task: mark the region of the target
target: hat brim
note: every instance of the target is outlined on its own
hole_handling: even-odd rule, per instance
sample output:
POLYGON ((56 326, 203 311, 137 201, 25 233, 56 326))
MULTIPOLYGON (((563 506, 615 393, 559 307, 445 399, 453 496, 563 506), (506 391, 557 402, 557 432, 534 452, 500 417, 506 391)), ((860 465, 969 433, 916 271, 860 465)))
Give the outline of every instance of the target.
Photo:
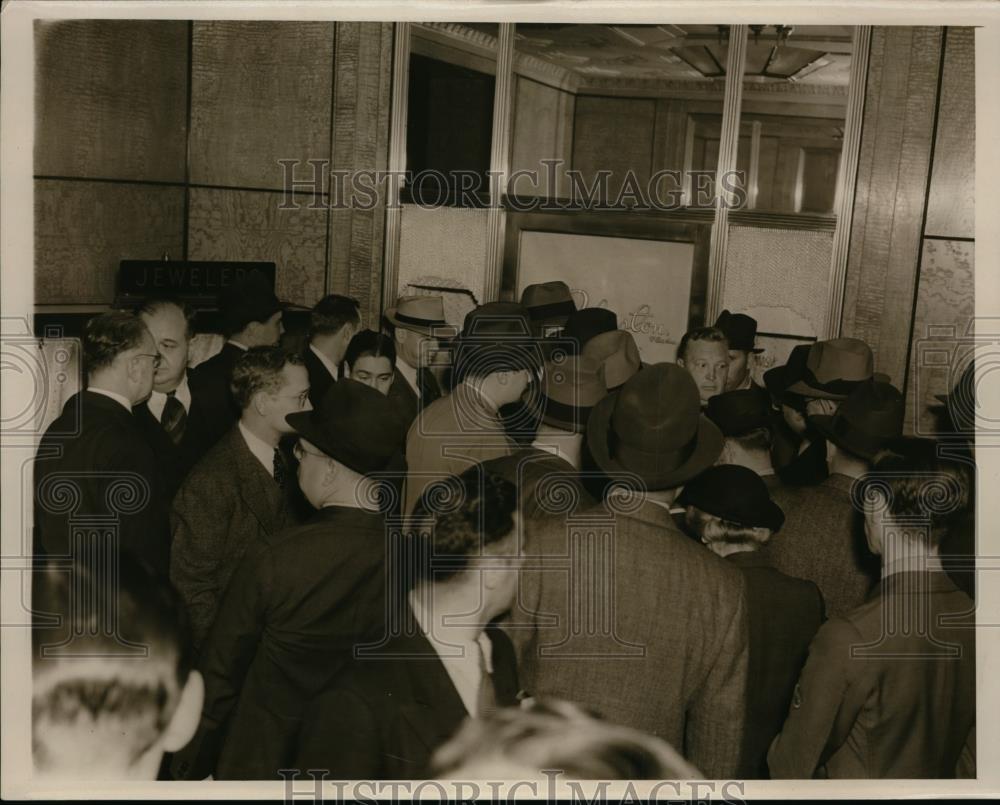
POLYGON ((613 479, 616 474, 629 473, 639 476, 650 490, 670 489, 696 476, 713 465, 722 451, 724 438, 718 427, 704 416, 700 414, 693 453, 681 465, 666 472, 656 473, 640 468, 628 467, 610 455, 608 440, 611 418, 617 394, 609 394, 597 403, 592 411, 587 424, 586 438, 588 447, 598 467, 613 479))
POLYGON ((778 504, 769 498, 767 506, 757 516, 750 518, 740 518, 728 513, 724 513, 698 499, 693 499, 685 489, 675 501, 676 505, 683 506, 693 506, 713 516, 722 518, 746 527, 754 528, 759 527, 767 528, 774 533, 780 530, 785 520, 785 514, 778 504))
POLYGON ((434 328, 443 328, 449 326, 444 322, 433 324, 429 324, 425 326, 420 325, 416 325, 411 322, 400 321, 397 317, 398 308, 394 307, 385 311, 383 315, 393 326, 427 335, 433 335, 434 328))
MULTIPOLYGON (((848 393, 835 393, 814 387, 801 379, 783 390, 783 393, 790 393, 817 399, 825 399, 841 401, 846 400, 849 395, 848 393)), ((864 381, 858 381, 859 383, 864 381)))
POLYGON ((388 456, 383 462, 371 455, 359 455, 350 450, 346 445, 331 438, 329 434, 319 427, 309 410, 286 415, 286 421, 293 429, 297 435, 307 440, 329 457, 355 471, 362 474, 366 474, 383 470, 392 458, 388 456))
POLYGON ((878 452, 886 446, 882 443, 875 445, 844 436, 835 432, 832 427, 834 415, 815 415, 808 417, 808 420, 825 439, 836 446, 864 459, 871 461, 878 452))

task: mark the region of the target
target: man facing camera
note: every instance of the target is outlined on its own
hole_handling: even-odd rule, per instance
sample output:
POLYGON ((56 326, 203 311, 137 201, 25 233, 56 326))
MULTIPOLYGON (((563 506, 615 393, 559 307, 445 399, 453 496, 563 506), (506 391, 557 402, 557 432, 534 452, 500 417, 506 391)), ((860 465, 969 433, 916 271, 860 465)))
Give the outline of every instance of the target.
POLYGON ((458 478, 452 477, 441 483, 461 505, 437 514, 432 504, 437 494, 425 494, 413 516, 421 530, 413 535, 416 577, 399 620, 404 630, 359 658, 348 672, 308 707, 295 765, 303 770, 322 768, 338 779, 393 779, 426 777, 431 754, 453 734, 467 717, 483 718, 501 707, 516 705, 517 679, 513 648, 508 637, 490 622, 510 609, 516 596, 519 564, 516 488, 512 483, 475 466, 458 478))
POLYGON ((233 368, 232 392, 241 410, 240 420, 206 455, 188 477, 175 498, 171 515, 173 535, 170 575, 188 609, 195 647, 200 647, 215 618, 216 612, 233 572, 248 549, 262 547, 293 519, 288 506, 290 487, 294 483, 284 454, 279 447, 280 438, 293 431, 286 419, 287 414, 310 409, 308 376, 298 357, 286 355, 279 347, 256 347, 242 354, 233 368))
POLYGON ((750 356, 764 352, 763 348, 756 347, 757 321, 748 315, 739 313, 734 314, 724 309, 713 326, 725 335, 729 346, 728 356, 729 360, 725 390, 729 391, 749 389, 756 386, 752 377, 750 356))
POLYGON ((347 378, 332 385, 319 409, 290 414, 287 421, 297 434, 298 479, 302 492, 317 511, 307 523, 288 529, 257 552, 247 554, 232 579, 198 664, 206 680, 206 701, 199 730, 189 747, 174 758, 173 771, 179 779, 201 779, 212 773, 218 779, 280 779, 279 770, 289 767, 294 758, 296 738, 308 703, 351 661, 356 645, 378 639, 385 628, 386 564, 383 486, 373 476, 384 471, 402 439, 401 428, 385 395, 347 378))
POLYGON ((166 515, 166 496, 153 452, 133 414, 133 407, 147 399, 152 391, 154 374, 161 360, 153 337, 138 316, 115 311, 95 317, 86 324, 82 346, 83 365, 87 376, 87 388, 69 399, 59 417, 51 423, 41 441, 34 469, 34 492, 35 554, 67 557, 77 553, 82 542, 85 554, 96 548, 129 551, 159 573, 167 575, 170 543, 166 515))
POLYGON ((157 577, 126 555, 118 561, 113 585, 87 565, 77 564, 71 568, 47 566, 35 574, 33 591, 32 746, 35 779, 83 781, 155 780, 164 753, 179 750, 189 741, 197 726, 204 690, 200 673, 192 671, 181 605, 165 580, 157 577))
POLYGON ((722 393, 725 389, 729 364, 729 345, 724 332, 714 327, 703 327, 686 332, 682 338, 677 350, 676 363, 687 370, 696 382, 702 407, 706 405, 710 397, 722 393))

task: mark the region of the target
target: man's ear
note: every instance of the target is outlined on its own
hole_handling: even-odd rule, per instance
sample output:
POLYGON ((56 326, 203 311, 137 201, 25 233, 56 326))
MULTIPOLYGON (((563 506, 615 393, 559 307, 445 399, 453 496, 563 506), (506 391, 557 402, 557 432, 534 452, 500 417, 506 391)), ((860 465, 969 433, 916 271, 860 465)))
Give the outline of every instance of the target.
POLYGON ((162 737, 161 742, 165 752, 176 752, 183 748, 193 737, 200 723, 202 708, 204 700, 204 683, 201 675, 197 670, 192 670, 182 691, 180 700, 168 725, 162 737))
POLYGON ((251 405, 259 416, 266 417, 270 404, 269 396, 263 391, 258 391, 251 400, 251 405))
POLYGON ((685 360, 682 358, 676 358, 676 364, 681 367, 685 367, 685 360))

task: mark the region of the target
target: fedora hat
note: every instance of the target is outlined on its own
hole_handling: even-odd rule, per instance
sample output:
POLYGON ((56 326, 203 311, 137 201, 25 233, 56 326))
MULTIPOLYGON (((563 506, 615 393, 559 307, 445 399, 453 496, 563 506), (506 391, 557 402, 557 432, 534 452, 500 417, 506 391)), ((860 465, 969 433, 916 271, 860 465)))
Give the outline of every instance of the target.
MULTIPOLYGON (((570 356, 560 363, 546 362, 539 394, 535 395, 534 412, 544 423, 564 430, 583 434, 593 406, 608 393, 600 373, 600 365, 592 359, 582 356, 570 356)), ((525 392, 526 399, 531 389, 525 392)))
POLYGON ((362 475, 383 470, 400 449, 405 438, 405 430, 387 396, 364 384, 345 378, 332 385, 316 409, 286 415, 286 420, 296 433, 313 444, 325 454, 362 475))
POLYGON ((624 472, 632 473, 640 477, 648 489, 657 490, 678 486, 712 465, 721 453, 724 438, 718 428, 700 413, 700 399, 696 383, 688 372, 675 364, 657 363, 637 372, 620 390, 605 397, 595 405, 588 422, 587 445, 598 467, 610 476, 624 472))
POLYGON ((763 527, 777 532, 784 523, 785 516, 783 511, 771 498, 766 484, 758 474, 743 466, 722 464, 710 468, 696 478, 686 484, 676 503, 681 506, 693 506, 709 514, 745 527, 763 527))
POLYGON ((618 322, 617 315, 612 311, 606 308, 591 307, 578 310, 571 314, 561 335, 561 339, 575 344, 576 352, 579 353, 587 342, 598 334, 618 329, 618 322))
POLYGON ((266 321, 288 305, 277 298, 270 280, 262 272, 255 270, 220 292, 218 299, 218 306, 224 327, 229 332, 237 332, 253 321, 260 322, 266 321))
POLYGON ((835 414, 810 416, 809 420, 825 438, 846 451, 871 461, 877 453, 901 437, 904 414, 904 400, 900 391, 890 384, 877 380, 870 380, 859 385, 838 408, 835 414))
POLYGON ((385 318, 395 326, 425 334, 431 335, 434 327, 441 327, 445 325, 443 297, 433 295, 429 296, 417 295, 400 297, 395 306, 385 311, 385 318))
POLYGON ((794 403, 802 399, 801 395, 788 393, 788 388, 801 378, 808 356, 811 344, 800 344, 793 348, 785 364, 775 367, 764 372, 762 378, 765 386, 775 400, 780 403, 794 403))
POLYGON ((873 374, 874 361, 871 349, 864 341, 852 338, 839 338, 826 341, 818 341, 811 346, 801 374, 786 390, 793 393, 814 398, 844 400, 860 384, 873 378, 888 381, 888 376, 873 374))
POLYGON ((528 285, 522 292, 521 303, 527 310, 535 334, 540 335, 543 327, 547 325, 564 327, 570 315, 577 310, 568 285, 561 280, 528 285))
POLYGON ((490 371, 516 371, 524 369, 536 370, 542 363, 541 353, 536 340, 532 333, 528 313, 522 304, 510 302, 491 302, 479 306, 466 315, 462 331, 452 344, 453 362, 456 379, 461 380, 473 366, 488 366, 490 371))
POLYGON ((635 374, 642 366, 639 350, 631 334, 623 330, 614 330, 596 335, 588 340, 581 351, 581 355, 594 360, 600 365, 607 389, 611 391, 621 386, 635 374))
POLYGON ((760 353, 765 349, 755 347, 755 342, 757 331, 757 320, 747 315, 739 313, 734 314, 727 310, 723 310, 719 315, 714 325, 726 335, 730 349, 760 353))
POLYGON ((719 427, 724 436, 739 436, 760 428, 766 427, 770 424, 771 408, 771 401, 769 393, 757 385, 749 388, 727 392, 709 398, 705 412, 707 417, 719 427))

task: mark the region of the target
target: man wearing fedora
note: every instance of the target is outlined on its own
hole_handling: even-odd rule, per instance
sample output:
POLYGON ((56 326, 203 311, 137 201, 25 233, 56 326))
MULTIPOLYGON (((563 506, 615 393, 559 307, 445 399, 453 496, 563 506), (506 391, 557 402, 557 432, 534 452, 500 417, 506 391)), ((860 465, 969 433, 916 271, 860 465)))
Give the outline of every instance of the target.
POLYGON ((578 354, 591 339, 599 334, 613 331, 618 328, 618 318, 615 312, 603 307, 589 307, 575 311, 568 318, 560 337, 574 353, 578 354))
POLYGON ((206 423, 206 450, 234 426, 241 413, 231 393, 230 384, 234 363, 250 347, 277 345, 284 331, 282 320, 283 307, 264 275, 255 271, 220 293, 218 302, 222 332, 227 338, 220 352, 193 368, 189 374, 189 382, 192 392, 204 401, 204 415, 206 423))
POLYGON ((191 743, 174 758, 173 770, 179 779, 201 779, 212 773, 216 779, 280 779, 279 770, 290 766, 305 705, 351 662, 355 645, 381 638, 385 626, 386 576, 386 536, 378 483, 372 476, 381 472, 398 449, 400 425, 387 398, 374 389, 347 379, 332 385, 319 409, 287 415, 288 423, 300 437, 296 446, 299 486, 317 511, 309 522, 287 530, 257 552, 246 556, 234 575, 198 663, 207 687, 200 727, 191 743))
POLYGON ((414 421, 418 412, 442 396, 443 389, 428 364, 431 352, 437 344, 433 328, 445 326, 443 297, 437 296, 405 296, 399 298, 396 305, 385 312, 385 318, 389 325, 395 343, 397 357, 395 374, 388 395, 400 418, 407 427, 414 421))
POLYGON ((460 474, 471 465, 491 458, 510 454, 516 447, 500 414, 501 407, 519 402, 541 362, 537 343, 531 335, 527 314, 518 303, 494 302, 477 307, 466 316, 462 333, 454 347, 453 370, 457 383, 450 394, 437 400, 422 410, 409 428, 406 443, 407 473, 404 512, 409 513, 428 485, 449 475, 460 474))
POLYGON ((765 349, 756 347, 757 320, 745 314, 732 313, 728 310, 723 310, 718 317, 714 326, 725 334, 729 347, 728 357, 729 361, 725 391, 748 389, 756 385, 751 375, 751 355, 761 353, 765 349))
POLYGON ((527 309, 532 331, 536 338, 543 338, 560 333, 565 326, 570 316, 577 310, 569 288, 564 281, 551 281, 525 286, 521 296, 521 304, 527 309))
POLYGON ((698 389, 702 407, 704 407, 712 396, 723 393, 725 389, 729 362, 729 348, 725 333, 714 327, 699 327, 684 333, 677 349, 676 358, 677 365, 686 369, 694 380, 698 389))
POLYGON ((904 404, 901 393, 888 383, 870 380, 859 385, 833 415, 816 415, 810 420, 826 440, 829 477, 816 486, 805 488, 782 488, 775 491, 775 498, 786 513, 785 528, 768 544, 767 553, 772 566, 789 575, 813 581, 819 588, 826 603, 828 616, 841 615, 862 603, 878 577, 878 561, 865 546, 861 519, 852 497, 852 488, 856 480, 868 472, 876 455, 902 435, 904 404))
POLYGON ((581 355, 597 362, 606 387, 609 392, 618 390, 629 379, 643 367, 639 350, 631 333, 624 330, 613 330, 594 336, 588 340, 581 351, 581 355))
POLYGON ((699 391, 688 372, 673 364, 653 364, 634 375, 620 391, 600 399, 589 416, 586 441, 598 467, 628 493, 623 497, 614 496, 582 518, 549 518, 526 522, 526 552, 539 571, 521 575, 522 605, 537 616, 521 644, 519 654, 522 684, 535 695, 563 697, 594 709, 610 721, 651 733, 669 742, 710 778, 730 778, 738 769, 745 714, 748 650, 745 584, 739 571, 677 530, 669 509, 679 487, 712 466, 721 451, 722 437, 715 425, 700 415, 699 391), (598 607, 597 619, 608 622, 599 636, 579 621, 580 607, 587 612, 598 607), (611 550, 588 549, 591 540, 610 530, 611 550), (567 573, 567 565, 583 569, 567 573))
POLYGON ((737 776, 743 778, 767 778, 766 752, 771 742, 781 729, 791 704, 794 687, 806 658, 809 644, 823 621, 823 600, 814 583, 790 577, 768 566, 760 550, 782 526, 785 515, 770 497, 767 487, 756 473, 744 467, 720 463, 686 485, 678 501, 686 507, 685 518, 689 532, 713 552, 739 568, 746 582, 749 622, 749 666, 747 696, 747 716, 741 768, 737 776))
POLYGON ((606 395, 605 383, 601 374, 601 365, 582 355, 572 356, 557 364, 553 362, 546 362, 539 394, 530 402, 539 420, 536 436, 530 447, 549 453, 562 459, 578 471, 582 465, 581 455, 586 424, 594 405, 606 395))
POLYGON ((309 375, 311 404, 315 407, 319 405, 331 385, 336 382, 340 374, 340 367, 351 339, 360 328, 361 322, 358 300, 346 296, 334 294, 323 297, 314 307, 310 314, 308 343, 301 356, 309 375))

